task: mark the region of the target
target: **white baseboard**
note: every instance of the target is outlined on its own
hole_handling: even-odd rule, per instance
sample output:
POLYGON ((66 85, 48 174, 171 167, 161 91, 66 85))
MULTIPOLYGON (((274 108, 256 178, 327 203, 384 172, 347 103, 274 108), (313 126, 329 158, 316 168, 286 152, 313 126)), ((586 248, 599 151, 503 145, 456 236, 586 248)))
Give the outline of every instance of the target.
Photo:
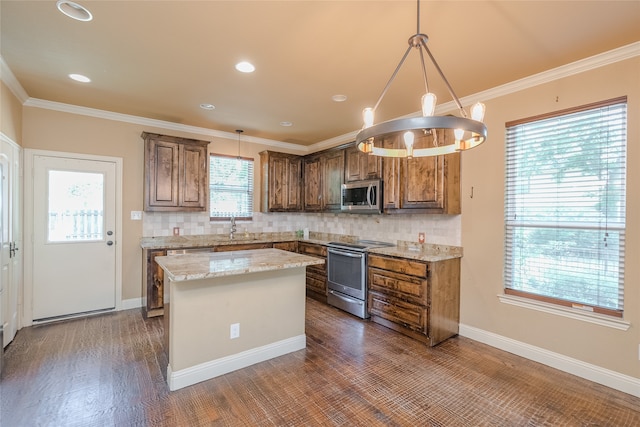
POLYGON ((142 298, 135 298, 131 299, 123 300, 121 302, 121 310, 126 310, 130 309, 139 308, 143 306, 142 303, 142 298))
POLYGON ((491 346, 543 364, 577 376, 629 394, 640 398, 640 379, 626 375, 591 364, 557 353, 473 327, 460 323, 459 335, 478 341, 491 346))
POLYGON ((302 334, 297 336, 228 356, 174 372, 173 373, 170 363, 167 368, 167 377, 170 391, 174 391, 187 386, 191 385, 264 361, 296 351, 306 348, 306 335, 302 334))

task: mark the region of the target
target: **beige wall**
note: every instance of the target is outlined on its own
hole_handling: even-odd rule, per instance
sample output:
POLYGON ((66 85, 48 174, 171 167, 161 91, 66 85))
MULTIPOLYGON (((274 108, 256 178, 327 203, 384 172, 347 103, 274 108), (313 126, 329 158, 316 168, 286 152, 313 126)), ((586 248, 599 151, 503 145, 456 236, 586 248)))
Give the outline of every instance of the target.
POLYGON ((463 245, 461 323, 476 328, 635 377, 640 378, 639 346, 640 342, 640 267, 640 218, 637 214, 640 204, 640 89, 640 58, 635 58, 508 95, 487 102, 486 120, 489 131, 489 139, 485 144, 463 155, 462 180, 463 190, 462 241, 463 245), (627 331, 623 331, 502 303, 496 297, 503 292, 503 242, 505 122, 612 98, 628 95, 628 137, 627 218, 624 317, 632 325, 627 331), (468 197, 472 186, 474 197, 468 197))
POLYGON ((20 145, 22 138, 22 106, 20 102, 13 94, 5 84, 4 82, 0 81, 0 132, 1 132, 13 141, 20 145))
MULTIPOLYGON (((144 142, 140 136, 143 131, 212 141, 209 146, 209 151, 214 153, 236 155, 238 151, 237 140, 228 140, 134 124, 61 112, 39 108, 24 107, 23 148, 119 157, 123 159, 123 198, 122 202, 123 230, 119 233, 123 256, 122 275, 122 300, 139 298, 141 294, 142 263, 139 243, 142 236, 142 221, 131 221, 130 211, 143 211, 143 200, 144 142)), ((259 166, 259 152, 267 148, 261 145, 241 143, 241 155, 245 157, 254 157, 259 166)), ((259 178, 255 183, 256 210, 259 206, 259 178)))

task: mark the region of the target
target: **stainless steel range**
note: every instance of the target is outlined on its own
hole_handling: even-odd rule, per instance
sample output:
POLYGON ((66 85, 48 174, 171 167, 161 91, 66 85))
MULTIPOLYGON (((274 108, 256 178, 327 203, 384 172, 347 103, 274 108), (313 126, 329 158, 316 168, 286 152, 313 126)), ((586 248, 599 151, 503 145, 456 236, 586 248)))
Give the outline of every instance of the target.
POLYGON ((360 240, 355 243, 333 242, 328 243, 327 260, 328 294, 327 303, 364 319, 369 317, 367 306, 367 252, 370 248, 395 246, 391 243, 369 240, 360 240))

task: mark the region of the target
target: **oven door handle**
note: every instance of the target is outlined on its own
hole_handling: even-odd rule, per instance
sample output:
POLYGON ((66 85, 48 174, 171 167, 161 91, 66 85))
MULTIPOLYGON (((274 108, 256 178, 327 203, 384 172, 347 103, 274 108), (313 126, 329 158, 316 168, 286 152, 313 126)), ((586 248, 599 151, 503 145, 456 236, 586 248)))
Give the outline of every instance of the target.
POLYGON ((342 251, 333 248, 329 248, 328 251, 330 253, 341 255, 353 258, 360 258, 360 259, 364 257, 364 253, 354 253, 342 251))
POLYGON ((336 297, 345 301, 349 303, 357 304, 359 305, 363 305, 364 303, 363 301, 350 298, 344 296, 333 291, 334 290, 329 290, 329 293, 336 297))

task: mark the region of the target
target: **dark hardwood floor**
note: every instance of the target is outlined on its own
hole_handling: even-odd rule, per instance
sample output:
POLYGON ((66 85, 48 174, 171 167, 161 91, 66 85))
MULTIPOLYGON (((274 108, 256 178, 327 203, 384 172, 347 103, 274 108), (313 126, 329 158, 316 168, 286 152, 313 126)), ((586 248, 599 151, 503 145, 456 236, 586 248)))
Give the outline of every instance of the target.
POLYGON ((432 348, 378 325, 358 319, 333 308, 307 299, 306 349, 173 392, 169 391, 165 381, 167 360, 162 349, 162 318, 144 320, 138 309, 22 329, 5 353, 5 368, 0 386, 0 425, 4 427, 29 426, 335 426, 640 426, 640 399, 461 337, 456 337, 432 348))

